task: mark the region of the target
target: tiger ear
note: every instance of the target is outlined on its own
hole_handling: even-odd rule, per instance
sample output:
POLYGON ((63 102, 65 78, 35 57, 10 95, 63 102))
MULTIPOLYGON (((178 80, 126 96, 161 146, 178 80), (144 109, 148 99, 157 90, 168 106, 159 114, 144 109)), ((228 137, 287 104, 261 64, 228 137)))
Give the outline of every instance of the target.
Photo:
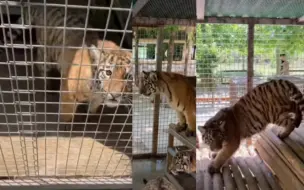
POLYGON ((98 48, 104 48, 112 50, 116 50, 121 48, 115 43, 111 41, 107 40, 98 40, 97 44, 98 48))
POLYGON ((158 80, 157 73, 155 72, 150 72, 149 78, 154 82, 158 80))
POLYGON ((89 51, 91 57, 95 60, 100 60, 100 58, 102 54, 101 50, 98 49, 95 45, 91 45, 89 51))

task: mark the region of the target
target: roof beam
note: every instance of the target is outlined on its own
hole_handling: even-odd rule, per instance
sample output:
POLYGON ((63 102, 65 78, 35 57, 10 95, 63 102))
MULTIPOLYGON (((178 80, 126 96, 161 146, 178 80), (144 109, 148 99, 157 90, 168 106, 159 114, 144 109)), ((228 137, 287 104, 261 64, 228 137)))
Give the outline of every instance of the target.
POLYGON ((196 26, 196 19, 190 20, 192 19, 176 19, 160 18, 142 17, 134 17, 132 21, 132 26, 143 27, 155 27, 165 25, 171 25, 188 26, 196 26))
POLYGON ((228 24, 248 24, 250 20, 254 22, 254 24, 276 25, 304 25, 304 22, 299 22, 299 19, 292 19, 268 18, 261 18, 243 17, 209 17, 209 16, 204 18, 204 21, 198 21, 198 23, 209 23, 228 24))
POLYGON ((149 1, 150 0, 137 0, 134 6, 133 11, 132 17, 138 16, 137 15, 140 11, 149 1))
POLYGON ((197 19, 198 21, 202 21, 204 20, 205 8, 205 0, 196 0, 196 11, 197 19))

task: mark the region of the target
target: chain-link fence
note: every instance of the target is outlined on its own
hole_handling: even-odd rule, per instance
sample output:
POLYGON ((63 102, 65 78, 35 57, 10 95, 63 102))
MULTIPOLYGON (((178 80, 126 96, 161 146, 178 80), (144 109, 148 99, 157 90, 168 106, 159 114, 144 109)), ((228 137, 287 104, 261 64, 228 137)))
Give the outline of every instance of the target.
MULTIPOLYGON (((161 65, 162 71, 166 71, 178 73, 188 76, 195 76, 195 27, 170 26, 166 26, 163 28, 153 28, 133 27, 134 36, 133 41, 133 52, 134 58, 136 50, 139 54, 134 66, 135 72, 140 74, 143 71, 157 70, 157 56, 162 56, 161 65), (163 29, 162 51, 160 55, 157 51, 157 40, 160 34, 163 29)), ((135 95, 133 102, 133 154, 140 154, 163 154, 167 152, 168 140, 168 133, 167 131, 170 123, 177 123, 178 121, 176 111, 170 108, 164 96, 161 97, 159 114, 154 114, 155 103, 153 98, 148 98, 143 96, 135 95), (153 135, 153 131, 156 130, 153 126, 157 126, 158 132, 153 135), (157 146, 157 152, 153 152, 153 146, 157 146), (153 144, 156 140, 157 145, 153 144), (157 116, 159 120, 157 124, 157 116)), ((177 145, 180 142, 175 141, 177 145)))
MULTIPOLYGON (((96 176, 102 184, 131 184, 132 124, 132 81, 129 70, 132 66, 131 42, 132 36, 131 19, 132 4, 131 0, 123 1, 114 0, 98 1, 69 1, 65 0, 59 1, 0 1, 1 31, 0 58, 0 175, 1 179, 36 179, 34 184, 47 183, 39 180, 43 178, 58 177, 56 184, 84 182, 82 178, 72 181, 62 181, 60 177, 68 178, 83 177, 96 177, 90 184, 97 183, 96 176)), ((9 184, 3 180, 1 184, 9 184)))
MULTIPOLYGON (((201 125, 216 113, 220 108, 231 105, 247 92, 248 52, 248 26, 243 24, 197 24, 196 39, 197 43, 197 54, 196 58, 197 74, 197 125, 201 125)), ((301 46, 303 42, 303 26, 259 25, 255 25, 254 30, 254 62, 253 67, 254 74, 253 79, 253 87, 272 78, 285 78, 295 83, 303 92, 303 52, 301 46)))

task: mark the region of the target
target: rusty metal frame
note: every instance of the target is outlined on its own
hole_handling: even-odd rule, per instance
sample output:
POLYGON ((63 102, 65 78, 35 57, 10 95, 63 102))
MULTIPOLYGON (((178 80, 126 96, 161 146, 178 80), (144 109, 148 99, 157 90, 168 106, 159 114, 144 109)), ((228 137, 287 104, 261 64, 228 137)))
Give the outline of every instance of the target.
POLYGON ((248 24, 251 22, 253 22, 255 24, 275 25, 304 25, 304 22, 300 22, 300 20, 296 18, 295 19, 283 18, 284 19, 278 18, 263 18, 243 17, 221 17, 209 16, 205 16, 203 21, 199 20, 196 21, 199 23, 203 23, 226 24, 248 24))
POLYGON ((179 19, 161 18, 143 17, 134 17, 132 21, 132 26, 135 27, 155 27, 167 25, 172 25, 189 26, 196 26, 196 19, 179 19))

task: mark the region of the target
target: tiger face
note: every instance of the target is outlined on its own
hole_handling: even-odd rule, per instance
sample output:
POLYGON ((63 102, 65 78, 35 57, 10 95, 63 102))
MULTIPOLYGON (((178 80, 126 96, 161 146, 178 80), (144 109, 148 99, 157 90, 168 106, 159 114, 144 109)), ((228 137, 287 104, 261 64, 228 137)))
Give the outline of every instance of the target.
MULTIPOLYGON (((103 92, 104 102, 107 106, 111 107, 115 107, 122 103, 131 103, 129 98, 132 91, 132 80, 130 80, 132 75, 130 74, 131 66, 132 53, 121 50, 117 45, 112 42, 105 41, 103 46, 102 46, 101 42, 97 45, 100 47, 104 47, 101 51, 98 49, 92 49, 91 52, 94 61, 93 64, 96 68, 95 69, 96 74, 95 85, 94 83, 96 89, 103 92)), ((93 44, 91 48, 96 48, 93 44)))
POLYGON ((139 79, 139 93, 145 96, 150 96, 158 92, 159 91, 157 85, 158 87, 158 77, 156 72, 154 71, 147 72, 143 71, 142 72, 139 79))
POLYGON ((210 146, 211 151, 216 151, 220 150, 225 139, 225 130, 227 122, 227 120, 231 119, 227 113, 227 112, 231 112, 229 108, 224 108, 219 111, 204 124, 204 126, 199 126, 198 128, 202 134, 202 139, 204 143, 210 146))
POLYGON ((184 151, 177 152, 175 156, 173 158, 170 166, 169 169, 174 175, 176 175, 180 172, 184 172, 189 174, 196 171, 196 161, 195 152, 192 150, 182 150, 184 151))

